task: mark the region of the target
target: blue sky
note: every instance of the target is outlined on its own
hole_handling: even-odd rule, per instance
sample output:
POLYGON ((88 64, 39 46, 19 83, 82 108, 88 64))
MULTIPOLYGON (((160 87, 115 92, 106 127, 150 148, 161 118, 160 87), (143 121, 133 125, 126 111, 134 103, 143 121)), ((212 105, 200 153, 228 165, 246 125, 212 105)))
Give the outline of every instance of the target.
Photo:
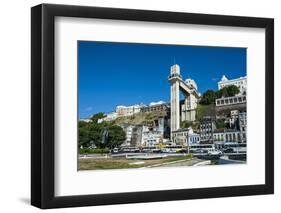
POLYGON ((169 45, 106 42, 78 41, 78 96, 79 118, 86 118, 95 113, 99 112, 103 112, 107 113, 115 110, 116 105, 129 105, 142 103, 146 104, 157 101, 161 101, 169 102, 170 90, 167 78, 170 73, 170 67, 175 63, 179 64, 183 79, 190 78, 194 79, 197 83, 199 92, 202 94, 208 89, 217 90, 217 83, 221 78, 224 73, 229 79, 246 76, 246 48, 211 47, 201 46, 169 45))

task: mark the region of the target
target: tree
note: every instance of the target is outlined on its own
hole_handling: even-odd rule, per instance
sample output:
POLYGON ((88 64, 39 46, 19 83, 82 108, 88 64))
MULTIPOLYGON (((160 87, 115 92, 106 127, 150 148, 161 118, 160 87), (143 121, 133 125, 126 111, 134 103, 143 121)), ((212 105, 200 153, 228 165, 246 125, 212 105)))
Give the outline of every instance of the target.
POLYGON ((217 96, 215 91, 211 90, 207 90, 203 95, 200 101, 200 104, 204 105, 208 105, 214 103, 215 103, 216 98, 217 96))
POLYGON ((217 98, 225 97, 229 97, 234 96, 240 92, 240 90, 237 86, 233 85, 228 86, 224 87, 218 91, 217 92, 216 97, 217 95, 217 98))
POLYGON ((102 134, 104 129, 103 125, 96 123, 92 122, 94 123, 89 123, 89 138, 91 142, 92 140, 94 144, 99 147, 104 148, 103 144, 102 143, 102 134))
POLYGON ((107 147, 112 148, 120 146, 125 140, 126 138, 126 134, 124 130, 119 126, 115 125, 108 127, 108 143, 106 145, 107 147))
POLYGON ((227 90, 228 97, 234 96, 240 92, 240 90, 237 86, 233 85, 231 85, 227 87, 226 86, 227 90))
POLYGON ((78 142, 79 147, 88 147, 90 142, 89 132, 87 128, 88 127, 79 127, 79 144, 78 142))
POLYGON ((79 147, 88 147, 90 144, 91 139, 89 133, 90 133, 89 130, 89 125, 88 123, 83 121, 79 121, 78 125, 79 131, 79 144, 78 142, 79 147))
POLYGON ((214 104, 216 99, 218 98, 225 97, 229 97, 234 96, 240 92, 240 90, 237 86, 233 85, 228 86, 224 87, 223 88, 217 91, 209 90, 206 91, 203 95, 199 103, 203 105, 207 105, 214 104))
POLYGON ((88 148, 93 142, 97 147, 101 142, 101 140, 102 136, 101 136, 104 125, 108 124, 105 122, 104 122, 100 124, 97 123, 98 119, 105 117, 104 113, 101 112, 96 114, 91 117, 92 122, 89 122, 79 121, 78 125, 79 131, 79 141, 78 143, 79 147, 84 147, 88 148))
POLYGON ((106 116, 103 112, 99 112, 99 113, 93 115, 90 119, 95 123, 97 123, 99 119, 106 117, 106 116))
POLYGON ((226 125, 225 120, 217 120, 216 123, 216 128, 219 129, 225 129, 226 127, 226 125))
POLYGON ((126 138, 126 134, 121 127, 113 124, 114 123, 109 122, 105 122, 97 123, 98 119, 105 117, 104 113, 97 113, 91 117, 92 122, 89 122, 79 121, 78 125, 79 129, 79 144, 78 142, 79 147, 87 148, 91 146, 93 144, 99 148, 111 148, 120 146, 125 140, 126 138), (106 140, 104 140, 105 138, 106 136, 106 140))

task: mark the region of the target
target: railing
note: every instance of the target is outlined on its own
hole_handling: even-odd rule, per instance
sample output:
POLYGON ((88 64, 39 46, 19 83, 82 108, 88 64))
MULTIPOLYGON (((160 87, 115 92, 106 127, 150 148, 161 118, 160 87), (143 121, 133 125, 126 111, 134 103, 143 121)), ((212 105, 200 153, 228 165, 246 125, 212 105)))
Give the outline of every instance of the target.
POLYGON ((243 96, 237 96, 227 97, 216 99, 216 106, 225 106, 229 105, 238 104, 246 103, 247 99, 246 100, 246 95, 241 95, 243 96))

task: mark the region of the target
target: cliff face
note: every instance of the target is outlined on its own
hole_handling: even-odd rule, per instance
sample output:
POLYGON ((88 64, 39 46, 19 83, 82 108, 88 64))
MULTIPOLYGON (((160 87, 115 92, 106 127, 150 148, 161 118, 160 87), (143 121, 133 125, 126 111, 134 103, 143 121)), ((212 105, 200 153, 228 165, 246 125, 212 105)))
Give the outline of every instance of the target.
POLYGON ((130 125, 147 125, 149 126, 154 125, 155 120, 157 120, 160 118, 166 117, 168 113, 164 112, 141 112, 130 116, 126 116, 120 117, 111 122, 114 124, 119 125, 129 124, 130 125))
POLYGON ((237 104, 224 106, 216 107, 216 115, 219 116, 226 116, 230 114, 230 111, 234 110, 238 110, 240 112, 245 112, 247 111, 247 107, 246 103, 240 103, 242 104, 237 104))

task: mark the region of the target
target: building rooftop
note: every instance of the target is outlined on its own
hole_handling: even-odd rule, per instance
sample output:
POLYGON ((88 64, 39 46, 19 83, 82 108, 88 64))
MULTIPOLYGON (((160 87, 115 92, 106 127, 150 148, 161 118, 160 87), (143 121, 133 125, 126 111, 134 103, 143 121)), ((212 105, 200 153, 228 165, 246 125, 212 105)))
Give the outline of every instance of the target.
POLYGON ((221 79, 218 83, 220 83, 228 81, 228 82, 240 80, 247 79, 247 76, 237 78, 233 79, 228 79, 224 74, 221 79))

